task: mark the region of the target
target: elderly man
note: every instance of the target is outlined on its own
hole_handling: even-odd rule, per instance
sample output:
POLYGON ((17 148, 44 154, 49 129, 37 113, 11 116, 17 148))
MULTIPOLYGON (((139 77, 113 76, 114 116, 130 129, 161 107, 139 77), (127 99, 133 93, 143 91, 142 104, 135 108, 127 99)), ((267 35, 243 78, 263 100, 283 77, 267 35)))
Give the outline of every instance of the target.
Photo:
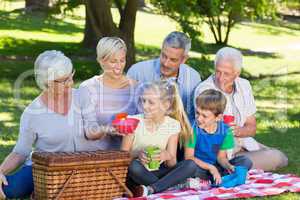
POLYGON ((253 163, 253 168, 259 168, 267 171, 274 170, 280 167, 286 166, 288 163, 287 157, 279 150, 265 146, 259 143, 252 138, 256 133, 256 116, 255 118, 256 108, 251 86, 248 80, 239 77, 242 66, 242 54, 234 48, 224 47, 217 52, 215 60, 215 74, 211 75, 208 79, 199 84, 195 91, 195 99, 202 91, 209 89, 215 89, 221 91, 226 97, 227 103, 224 115, 229 115, 234 116, 234 123, 235 147, 233 151, 233 155, 244 155, 251 159, 253 163))
POLYGON ((190 121, 193 121, 194 117, 193 96, 194 90, 201 80, 198 72, 184 63, 188 60, 188 53, 191 47, 191 40, 183 33, 174 31, 170 33, 164 40, 162 46, 160 57, 156 59, 150 60, 145 61, 134 64, 128 71, 127 76, 141 83, 151 82, 156 81, 162 79, 166 79, 171 80, 177 82, 181 98, 190 121))

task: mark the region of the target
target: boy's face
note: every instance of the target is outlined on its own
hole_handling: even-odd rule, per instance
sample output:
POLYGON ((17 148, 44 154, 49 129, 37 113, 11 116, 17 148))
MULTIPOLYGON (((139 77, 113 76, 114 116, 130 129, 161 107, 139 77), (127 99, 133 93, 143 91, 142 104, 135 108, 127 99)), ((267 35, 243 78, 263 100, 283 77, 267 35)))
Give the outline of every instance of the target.
POLYGON ((208 110, 204 110, 197 107, 196 110, 196 119, 199 127, 203 129, 208 128, 209 128, 217 123, 216 122, 222 119, 222 114, 219 114, 217 117, 212 111, 208 110))

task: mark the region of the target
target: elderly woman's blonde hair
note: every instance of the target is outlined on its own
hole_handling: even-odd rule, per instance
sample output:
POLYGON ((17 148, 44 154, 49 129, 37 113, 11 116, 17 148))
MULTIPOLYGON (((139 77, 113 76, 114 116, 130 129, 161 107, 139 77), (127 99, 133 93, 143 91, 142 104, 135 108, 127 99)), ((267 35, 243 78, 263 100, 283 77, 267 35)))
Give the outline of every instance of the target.
POLYGON ((52 50, 47 50, 40 54, 39 55, 36 60, 34 64, 34 68, 35 78, 38 85, 41 89, 46 89, 48 86, 48 82, 51 81, 64 77, 71 74, 73 69, 73 66, 71 60, 67 57, 60 51, 52 50))
POLYGON ((121 38, 115 37, 104 37, 99 40, 99 41, 96 48, 97 54, 97 60, 99 63, 102 59, 106 59, 108 58, 112 55, 116 53, 121 50, 127 51, 127 48, 125 43, 121 38))

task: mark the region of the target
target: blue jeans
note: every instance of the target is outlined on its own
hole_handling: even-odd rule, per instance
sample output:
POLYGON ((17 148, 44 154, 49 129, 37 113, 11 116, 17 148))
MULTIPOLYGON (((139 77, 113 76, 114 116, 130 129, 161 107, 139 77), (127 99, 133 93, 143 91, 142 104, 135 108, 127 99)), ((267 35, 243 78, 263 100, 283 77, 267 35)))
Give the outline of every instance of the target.
MULTIPOLYGON (((251 169, 252 165, 252 161, 248 158, 245 156, 237 156, 230 160, 229 159, 229 163, 235 166, 241 166, 245 167, 249 170, 251 169)), ((201 168, 198 165, 197 168, 193 177, 198 177, 202 179, 211 180, 213 183, 213 178, 209 171, 201 168)), ((216 167, 221 175, 222 176, 227 175, 229 172, 220 165, 219 164, 215 164, 216 167)))
POLYGON ((153 171, 149 171, 137 160, 133 160, 129 166, 128 171, 127 185, 131 188, 137 185, 141 185, 150 186, 153 188, 155 193, 163 191, 173 186, 182 182, 187 178, 191 177, 196 172, 197 166, 194 161, 190 160, 185 160, 178 163, 173 167, 169 168, 162 164, 159 170, 153 171))
POLYGON ((32 172, 32 166, 24 165, 17 172, 11 175, 6 176, 8 183, 8 185, 2 185, 2 188, 6 197, 10 199, 15 198, 25 198, 30 197, 34 189, 33 179, 32 172))

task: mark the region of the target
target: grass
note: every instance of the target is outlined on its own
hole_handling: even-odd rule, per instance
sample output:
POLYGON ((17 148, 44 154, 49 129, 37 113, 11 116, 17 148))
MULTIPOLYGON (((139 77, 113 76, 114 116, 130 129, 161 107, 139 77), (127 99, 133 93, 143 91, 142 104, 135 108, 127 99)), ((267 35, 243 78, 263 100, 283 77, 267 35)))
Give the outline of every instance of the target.
MULTIPOLYGON (((24 6, 23 1, 0 1, 0 8, 0 145, 0 162, 11 150, 17 140, 20 116, 25 106, 29 104, 40 92, 34 81, 32 71, 34 59, 38 54, 47 49, 59 49, 72 58, 76 71, 75 79, 77 85, 82 81, 98 73, 100 69, 95 60, 95 53, 93 49, 83 49, 80 44, 83 37, 84 19, 84 11, 81 6, 72 16, 58 16, 52 17, 24 15, 19 11, 11 12, 15 8, 20 8, 24 6), (22 84, 17 87, 18 82, 22 84)), ((258 129, 256 139, 265 144, 280 149, 289 156, 289 166, 279 170, 280 173, 293 173, 300 176, 300 162, 298 145, 300 126, 300 99, 298 95, 300 91, 300 74, 281 76, 274 78, 255 79, 251 80, 258 110, 257 115, 258 129)), ((261 74, 279 74, 299 71, 300 25, 295 23, 270 23, 259 23, 243 22, 235 27, 232 31, 229 42, 231 46, 238 48, 243 52, 245 64, 243 76, 257 77, 261 74)), ((137 52, 137 61, 156 57, 159 53, 162 40, 170 31, 178 29, 178 25, 166 17, 138 11, 135 31, 137 52)), ((207 77, 213 70, 212 64, 213 56, 219 47, 213 44, 213 39, 206 26, 203 26, 205 52, 195 47, 191 53, 190 65, 200 72, 203 78, 207 77), (209 60, 201 60, 202 54, 209 60)), ((262 199, 282 200, 299 199, 299 194, 286 194, 262 199)), ((117 17, 115 10, 113 14, 117 17)))

